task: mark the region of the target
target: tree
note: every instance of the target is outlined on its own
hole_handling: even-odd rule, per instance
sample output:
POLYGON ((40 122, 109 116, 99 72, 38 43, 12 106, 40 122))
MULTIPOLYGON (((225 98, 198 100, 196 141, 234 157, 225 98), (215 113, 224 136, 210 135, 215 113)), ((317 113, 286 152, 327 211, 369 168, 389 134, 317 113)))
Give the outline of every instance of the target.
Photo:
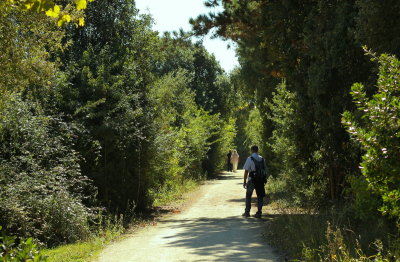
POLYGON ((400 29, 400 24, 395 17, 397 17, 400 11, 400 3, 394 0, 384 1, 375 0, 371 1, 363 0, 356 0, 355 4, 359 11, 356 17, 357 25, 357 29, 355 33, 358 40, 361 44, 367 46, 376 52, 381 53, 389 53, 398 56, 400 55, 400 50, 399 37, 398 33, 400 29))
POLYGON ((193 43, 188 39, 183 36, 177 36, 176 38, 172 38, 168 33, 162 37, 162 46, 164 57, 157 65, 156 70, 160 76, 179 69, 185 69, 192 76, 190 84, 190 88, 194 91, 195 95, 196 104, 200 105, 203 109, 212 113, 219 113, 226 112, 226 95, 229 94, 229 89, 230 85, 226 85, 226 80, 224 80, 224 74, 222 69, 213 55, 209 54, 201 43, 193 43))
POLYGON ((366 94, 366 88, 360 83, 352 85, 351 94, 357 106, 357 111, 353 113, 346 111, 343 117, 343 122, 352 138, 355 141, 359 144, 364 152, 361 163, 360 168, 370 190, 381 197, 383 204, 380 208, 381 213, 394 217, 398 220, 400 217, 400 179, 398 175, 400 172, 400 165, 398 159, 400 155, 400 124, 399 120, 400 116, 400 91, 399 87, 400 75, 400 62, 396 57, 384 54, 379 57, 374 56, 373 59, 379 62, 379 78, 377 83, 378 89, 376 93, 370 97, 366 94))
POLYGON ((30 92, 35 92, 41 89, 50 89, 56 82, 55 76, 57 71, 57 67, 55 63, 49 59, 51 53, 62 48, 61 39, 63 35, 52 23, 50 19, 41 14, 32 13, 30 16, 26 16, 25 12, 17 9, 10 8, 8 3, 2 1, 0 4, 0 51, 2 54, 0 57, 0 112, 1 110, 1 105, 10 93, 26 91, 28 87, 30 92))
MULTIPOLYGON (((285 78, 287 92, 296 93, 297 113, 296 127, 287 133, 282 133, 290 140, 295 137, 297 150, 301 150, 301 161, 297 161, 296 169, 301 170, 305 165, 309 170, 310 183, 323 177, 327 178, 323 194, 317 194, 321 199, 317 202, 322 203, 327 199, 334 201, 343 197, 346 174, 355 169, 358 156, 351 153, 352 147, 340 120, 340 114, 345 110, 352 107, 351 100, 346 89, 353 83, 362 80, 370 71, 370 67, 366 61, 352 30, 356 25, 357 9, 353 2, 343 1, 330 2, 322 1, 267 1, 263 0, 245 1, 223 1, 209 1, 209 5, 222 5, 225 9, 219 13, 200 16, 192 22, 194 31, 199 34, 203 34, 214 28, 217 36, 234 40, 238 46, 239 61, 242 67, 241 76, 245 83, 245 92, 255 94, 254 101, 263 119, 263 140, 268 141, 273 135, 273 131, 279 128, 269 115, 274 112, 270 103, 264 103, 266 99, 270 102, 279 83, 285 78)), ((263 154, 273 157, 273 148, 268 147, 263 154)))
POLYGON ((89 223, 92 219, 93 196, 96 192, 88 178, 82 175, 79 165, 80 156, 72 147, 74 134, 71 126, 64 122, 50 107, 56 87, 65 83, 57 64, 52 57, 66 46, 62 42, 63 33, 50 18, 41 13, 27 12, 15 6, 9 1, 1 1, 0 6, 0 47, 2 55, 0 57, 0 183, 0 222, 6 231, 22 236, 31 237, 50 246, 86 238, 90 234, 89 223))
POLYGON ((131 212, 133 207, 146 208, 150 200, 147 193, 147 189, 150 177, 146 175, 148 163, 147 151, 152 121, 149 111, 144 108, 149 105, 146 97, 147 85, 154 80, 152 69, 158 52, 156 48, 158 40, 156 33, 150 30, 150 18, 146 16, 139 16, 133 1, 127 0, 116 1, 100 0, 92 3, 86 11, 86 27, 76 27, 72 25, 67 26, 66 40, 74 41, 69 49, 60 55, 64 64, 63 68, 67 73, 70 85, 61 86, 58 91, 60 99, 58 105, 59 111, 65 114, 67 120, 80 127, 77 130, 79 139, 75 148, 83 157, 81 164, 83 173, 92 179, 99 190, 99 199, 104 206, 108 207, 110 211, 120 213, 131 212))
POLYGON ((56 19, 58 25, 61 26, 65 23, 68 23, 72 21, 77 22, 80 26, 84 26, 84 19, 82 10, 86 9, 88 2, 91 2, 95 0, 74 0, 62 1, 40 0, 6 0, 5 4, 14 9, 32 11, 39 13, 44 13, 46 16, 51 17, 56 19), (61 4, 56 4, 59 2, 61 4))
POLYGON ((86 26, 81 28, 74 23, 67 23, 62 27, 58 27, 50 15, 60 22, 69 20, 68 16, 81 15, 87 1, 56 1, 38 0, 14 1, 8 0, 0 3, 0 52, 0 171, 0 221, 8 233, 34 238, 50 246, 85 239, 102 216, 94 212, 101 210, 106 215, 123 214, 125 225, 129 224, 134 213, 150 207, 155 193, 159 188, 168 190, 187 181, 202 179, 206 171, 218 171, 226 151, 231 148, 235 130, 235 123, 229 116, 234 99, 229 77, 225 75, 213 56, 208 53, 200 43, 160 38, 151 28, 152 19, 148 16, 139 15, 133 0, 96 0, 85 9, 86 26), (182 48, 175 48, 174 44, 182 41, 182 48))

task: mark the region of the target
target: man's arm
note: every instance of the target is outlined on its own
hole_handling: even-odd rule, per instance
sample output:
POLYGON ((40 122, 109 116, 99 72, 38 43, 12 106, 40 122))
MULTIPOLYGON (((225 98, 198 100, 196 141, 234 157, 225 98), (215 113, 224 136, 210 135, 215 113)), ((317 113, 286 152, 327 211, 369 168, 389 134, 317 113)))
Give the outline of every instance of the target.
POLYGON ((248 175, 248 170, 245 170, 244 175, 244 180, 243 187, 246 188, 247 184, 246 183, 248 175))

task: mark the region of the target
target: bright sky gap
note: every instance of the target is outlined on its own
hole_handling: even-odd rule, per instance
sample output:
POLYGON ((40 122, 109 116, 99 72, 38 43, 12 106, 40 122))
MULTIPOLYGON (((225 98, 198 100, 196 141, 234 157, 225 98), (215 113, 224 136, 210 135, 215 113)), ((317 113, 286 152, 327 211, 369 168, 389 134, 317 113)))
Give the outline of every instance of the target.
MULTIPOLYGON (((188 31, 192 28, 189 23, 189 18, 194 18, 201 14, 209 13, 210 9, 205 7, 202 0, 172 0, 168 1, 162 0, 136 0, 136 5, 142 14, 150 14, 153 18, 155 22, 152 29, 157 30, 161 36, 166 31, 177 31, 182 28, 184 31, 188 31)), ((228 73, 238 65, 238 61, 233 48, 227 49, 228 44, 234 47, 234 43, 226 41, 222 41, 221 39, 211 39, 208 35, 204 39, 203 43, 205 47, 209 52, 214 54, 216 58, 220 63, 221 67, 228 73)))

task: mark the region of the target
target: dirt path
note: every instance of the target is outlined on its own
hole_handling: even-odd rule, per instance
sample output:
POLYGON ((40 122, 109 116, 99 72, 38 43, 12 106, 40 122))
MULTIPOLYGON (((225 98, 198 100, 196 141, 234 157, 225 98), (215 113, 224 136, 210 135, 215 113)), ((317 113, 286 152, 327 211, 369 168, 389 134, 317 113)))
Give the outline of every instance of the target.
MULTIPOLYGON (((126 239, 113 244, 106 248, 100 256, 98 262, 109 262, 116 261, 120 262, 131 261, 139 262, 158 261, 267 261, 278 261, 278 257, 262 238, 266 218, 259 219, 240 217, 244 210, 244 198, 245 192, 242 186, 243 170, 236 173, 224 173, 219 179, 208 182, 201 187, 199 197, 191 202, 191 204, 180 213, 165 216, 154 226, 150 226, 137 231, 126 239)), ((251 214, 257 210, 253 205, 251 214)))

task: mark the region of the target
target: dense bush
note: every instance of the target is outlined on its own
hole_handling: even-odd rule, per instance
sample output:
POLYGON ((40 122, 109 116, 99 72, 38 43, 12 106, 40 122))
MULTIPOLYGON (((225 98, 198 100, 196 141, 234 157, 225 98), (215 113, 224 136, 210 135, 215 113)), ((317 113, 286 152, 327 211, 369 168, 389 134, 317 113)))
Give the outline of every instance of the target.
MULTIPOLYGON (((394 217, 398 220, 400 217, 400 164, 399 160, 400 150, 400 124, 399 120, 400 116, 400 89, 399 85, 400 77, 400 62, 395 56, 383 55, 379 57, 379 77, 377 85, 378 89, 374 95, 370 97, 367 95, 366 90, 362 84, 353 84, 351 93, 359 111, 354 113, 345 112, 343 121, 352 137, 361 147, 364 152, 361 163, 361 172, 368 184, 368 188, 381 197, 382 203, 380 209, 383 213, 394 217), (357 117, 360 113, 362 117, 357 117)), ((355 191, 356 195, 362 193, 362 191, 355 191)))
POLYGON ((228 119, 216 118, 214 124, 217 127, 214 133, 210 138, 211 143, 209 151, 208 151, 206 160, 203 163, 203 167, 209 176, 212 176, 221 170, 226 169, 227 161, 227 152, 237 147, 234 140, 236 136, 238 128, 236 124, 236 119, 232 117, 228 119))
POLYGON ((72 148, 72 135, 67 124, 54 117, 41 114, 40 105, 36 104, 31 101, 22 101, 19 95, 14 95, 6 103, 0 119, 0 184, 1 188, 0 195, 0 222, 7 230, 23 236, 31 236, 46 243, 55 244, 70 242, 84 238, 89 234, 88 221, 91 215, 90 210, 83 203, 89 203, 89 199, 94 196, 87 191, 93 190, 90 186, 90 181, 80 173, 78 154, 72 148))
MULTIPOLYGON (((237 53, 241 62, 240 76, 244 82, 243 89, 253 96, 250 102, 256 105, 263 120, 261 133, 264 143, 268 143, 268 147, 262 150, 266 152, 268 163, 276 174, 281 174, 288 177, 292 176, 296 185, 288 184, 288 194, 292 193, 292 187, 296 187, 297 200, 291 203, 319 207, 342 201, 348 184, 346 177, 356 169, 358 158, 358 148, 354 147, 341 123, 341 114, 348 109, 352 109, 352 104, 348 89, 354 82, 368 80, 371 67, 364 57, 357 38, 358 6, 353 2, 344 1, 328 2, 319 0, 315 1, 268 1, 264 0, 244 1, 217 0, 208 2, 210 6, 217 5, 223 6, 224 10, 214 15, 203 15, 192 21, 193 28, 199 35, 214 30, 214 35, 234 40, 238 44, 237 53), (293 103, 285 104, 285 99, 280 99, 274 104, 273 99, 277 97, 279 83, 285 80, 288 95, 295 94, 293 112, 283 112, 293 103), (282 157, 286 158, 285 163, 280 162, 282 157), (281 150, 278 156, 273 153, 281 150)), ((281 91, 283 97, 286 91, 281 91)))
POLYGON ((270 139, 267 144, 272 150, 273 155, 270 161, 272 175, 276 177, 274 183, 281 184, 279 188, 271 189, 272 194, 287 200, 287 202, 298 206, 315 207, 320 206, 325 197, 324 192, 326 191, 327 183, 326 177, 324 177, 321 169, 315 168, 315 164, 321 156, 316 152, 310 160, 306 161, 302 160, 306 151, 303 147, 307 138, 304 132, 306 123, 299 117, 299 99, 297 94, 288 90, 284 81, 276 89, 271 100, 266 102, 270 110, 268 117, 274 125, 274 130, 270 139))

